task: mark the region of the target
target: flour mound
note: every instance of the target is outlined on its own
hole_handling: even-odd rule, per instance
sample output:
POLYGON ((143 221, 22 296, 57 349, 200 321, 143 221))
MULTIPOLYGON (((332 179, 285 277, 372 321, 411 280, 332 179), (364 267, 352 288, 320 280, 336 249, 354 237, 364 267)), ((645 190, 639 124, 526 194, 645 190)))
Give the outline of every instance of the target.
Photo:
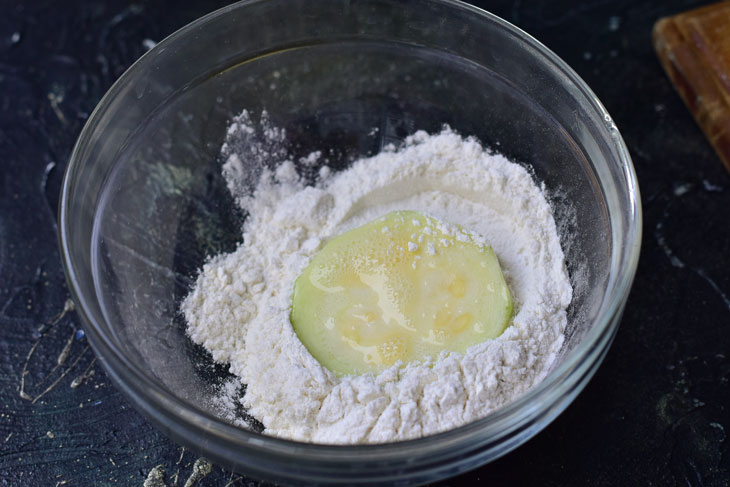
MULTIPOLYGON (((235 199, 248 216, 243 227, 243 242, 234 252, 214 257, 203 267, 193 288, 181 307, 187 321, 189 337, 206 348, 216 361, 230 364, 230 371, 248 385, 241 404, 264 425, 266 434, 297 440, 333 444, 377 443, 409 439, 444 431, 483 417, 527 391, 547 374, 562 344, 572 292, 550 204, 526 170, 498 154, 490 154, 474 139, 464 138, 448 129, 434 135, 418 132, 406 140, 405 146, 354 162, 350 168, 335 174, 324 168, 316 186, 306 186, 293 164, 284 157, 258 174, 258 181, 244 181, 243 163, 262 154, 250 148, 255 131, 245 112, 232 123, 222 155, 227 158, 223 171, 235 199), (394 210, 415 210, 464 227, 486 239, 497 254, 515 302, 514 321, 501 336, 469 348, 465 354, 443 353, 436 360, 394 366, 377 375, 337 377, 314 359, 298 339, 288 318, 295 279, 327 240, 394 210)), ((283 141, 284 132, 268 127, 258 136, 283 141)), ((305 162, 313 166, 320 154, 313 153, 305 162)), ((281 150, 269 145, 270 152, 281 158, 281 150)))

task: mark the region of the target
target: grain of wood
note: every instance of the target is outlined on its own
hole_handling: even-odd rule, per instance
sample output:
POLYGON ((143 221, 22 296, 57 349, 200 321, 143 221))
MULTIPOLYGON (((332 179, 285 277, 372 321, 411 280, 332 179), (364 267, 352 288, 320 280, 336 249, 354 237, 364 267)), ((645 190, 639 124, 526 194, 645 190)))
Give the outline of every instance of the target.
POLYGON ((660 19, 655 25, 653 32, 653 43, 662 65, 673 84, 728 170, 730 170, 730 2, 722 2, 673 16, 660 19))

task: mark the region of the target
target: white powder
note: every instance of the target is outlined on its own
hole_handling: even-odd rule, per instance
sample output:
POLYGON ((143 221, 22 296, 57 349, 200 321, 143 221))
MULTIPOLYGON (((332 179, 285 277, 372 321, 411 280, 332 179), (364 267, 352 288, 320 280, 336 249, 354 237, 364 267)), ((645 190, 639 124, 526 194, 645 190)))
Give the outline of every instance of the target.
MULTIPOLYGON (((236 143, 236 138, 254 133, 245 114, 232 123, 224 149, 224 174, 239 205, 248 213, 243 230, 243 242, 236 251, 213 258, 203 268, 192 291, 182 305, 190 337, 210 351, 216 361, 230 363, 230 371, 248 385, 241 404, 265 426, 265 434, 320 443, 374 443, 408 439, 444 431, 483 417, 524 393, 546 374, 563 342, 567 308, 572 293, 554 221, 546 198, 525 169, 499 155, 486 153, 476 140, 463 138, 447 129, 438 134, 415 133, 399 151, 388 150, 374 157, 357 161, 348 169, 335 174, 322 169, 317 186, 306 186, 291 162, 284 161, 262 172, 253 192, 246 190, 253 185, 243 177, 242 162, 258 153, 236 143), (289 319, 294 281, 326 240, 394 210, 415 210, 463 227, 482 236, 496 251, 515 302, 514 321, 501 336, 472 347, 464 354, 443 352, 437 360, 392 367, 377 375, 337 377, 318 363, 297 338, 289 319)), ((282 142, 284 133, 268 126, 264 132, 282 142)), ((305 159, 305 166, 315 165, 318 153, 305 159)))

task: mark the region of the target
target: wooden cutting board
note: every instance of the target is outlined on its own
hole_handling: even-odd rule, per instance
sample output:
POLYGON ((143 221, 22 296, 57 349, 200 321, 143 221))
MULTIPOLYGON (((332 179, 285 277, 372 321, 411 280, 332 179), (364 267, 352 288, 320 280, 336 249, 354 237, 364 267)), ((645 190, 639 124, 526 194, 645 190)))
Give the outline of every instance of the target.
POLYGON ((679 93, 722 160, 728 170, 730 170, 730 0, 661 19, 655 24, 653 32, 653 43, 662 65, 679 93))

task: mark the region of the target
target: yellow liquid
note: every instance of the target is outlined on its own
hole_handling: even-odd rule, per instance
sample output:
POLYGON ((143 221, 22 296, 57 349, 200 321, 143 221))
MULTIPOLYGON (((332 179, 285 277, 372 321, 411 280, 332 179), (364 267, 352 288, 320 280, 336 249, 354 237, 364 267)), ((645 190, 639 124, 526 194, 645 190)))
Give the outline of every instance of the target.
POLYGON ((493 249, 477 242, 456 225, 445 227, 435 219, 414 211, 397 211, 340 235, 327 243, 296 280, 291 313, 291 322, 300 340, 320 363, 338 375, 377 373, 399 361, 406 363, 437 357, 442 351, 464 352, 470 346, 501 335, 510 322, 513 309, 512 299, 493 249))

